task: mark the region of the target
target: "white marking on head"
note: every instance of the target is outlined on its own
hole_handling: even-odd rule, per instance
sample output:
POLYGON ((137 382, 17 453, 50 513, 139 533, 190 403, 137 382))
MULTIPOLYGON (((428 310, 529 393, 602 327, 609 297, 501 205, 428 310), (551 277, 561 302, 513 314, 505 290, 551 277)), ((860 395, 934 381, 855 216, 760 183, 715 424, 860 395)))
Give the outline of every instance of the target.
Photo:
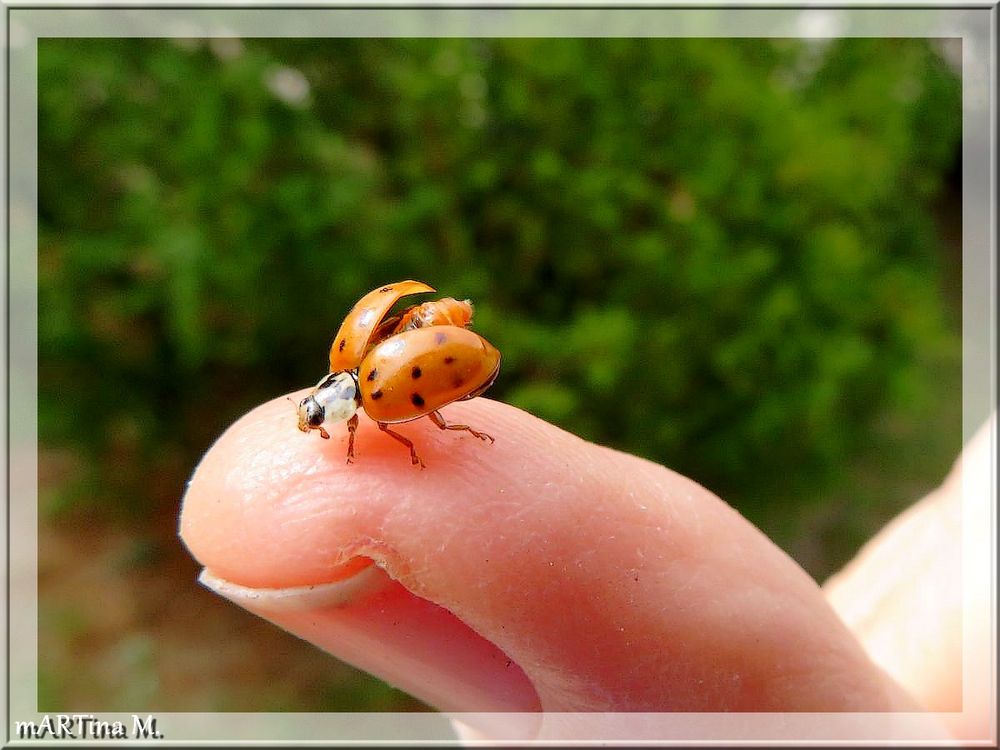
POLYGON ((317 385, 314 395, 316 402, 324 409, 325 423, 335 423, 344 421, 354 416, 357 410, 357 388, 354 378, 350 373, 345 371, 332 376, 327 374, 317 385))

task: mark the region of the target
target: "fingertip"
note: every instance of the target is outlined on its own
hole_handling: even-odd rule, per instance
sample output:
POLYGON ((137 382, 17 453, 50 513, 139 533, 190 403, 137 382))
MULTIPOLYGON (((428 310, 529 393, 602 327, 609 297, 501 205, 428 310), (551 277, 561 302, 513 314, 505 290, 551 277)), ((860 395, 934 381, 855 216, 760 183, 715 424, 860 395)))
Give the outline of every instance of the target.
MULTIPOLYGON (((448 497, 469 497, 471 507, 477 495, 504 494, 505 476, 513 472, 528 481, 546 474, 545 455, 524 446, 551 443, 553 427, 519 410, 482 398, 447 406, 448 421, 488 431, 493 441, 484 441, 467 432, 441 430, 425 418, 391 428, 412 440, 423 465, 412 463, 406 449, 361 412, 355 445, 355 457, 348 461, 348 430, 332 428, 330 440, 298 431, 294 404, 309 391, 304 390, 263 403, 240 418, 220 436, 197 465, 183 498, 179 524, 179 535, 194 557, 221 576, 250 586, 282 586, 321 583, 341 574, 358 553, 359 536, 370 541, 374 530, 383 524, 385 512, 413 520, 414 529, 427 530, 429 524, 416 518, 419 507, 439 507, 448 497)), ((584 442, 563 432, 566 439, 584 442)))

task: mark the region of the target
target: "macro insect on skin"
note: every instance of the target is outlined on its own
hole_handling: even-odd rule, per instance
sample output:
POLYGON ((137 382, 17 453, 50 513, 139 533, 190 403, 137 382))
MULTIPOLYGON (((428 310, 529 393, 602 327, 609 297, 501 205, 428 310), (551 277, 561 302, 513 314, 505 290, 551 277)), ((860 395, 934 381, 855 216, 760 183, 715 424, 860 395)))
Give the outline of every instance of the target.
POLYGON ((305 433, 316 429, 324 439, 331 437, 325 426, 346 420, 349 434, 347 462, 352 464, 359 409, 363 408, 381 430, 409 448, 412 464, 426 467, 411 441, 388 426, 428 416, 441 430, 467 431, 479 439, 493 441, 493 437, 466 425, 448 424, 438 410, 451 402, 475 398, 491 386, 499 372, 501 353, 480 335, 468 329, 473 313, 471 302, 446 298, 411 306, 391 317, 387 313, 400 298, 414 294, 436 291, 422 282, 404 281, 380 287, 361 298, 346 316, 333 341, 329 355, 330 371, 297 406, 298 428, 305 433))

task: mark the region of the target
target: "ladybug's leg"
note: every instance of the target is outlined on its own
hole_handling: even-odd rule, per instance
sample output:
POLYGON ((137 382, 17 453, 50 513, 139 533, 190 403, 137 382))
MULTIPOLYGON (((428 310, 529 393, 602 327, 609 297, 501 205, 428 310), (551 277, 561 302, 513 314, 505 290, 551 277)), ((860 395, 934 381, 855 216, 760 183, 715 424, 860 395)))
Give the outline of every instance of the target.
POLYGON ((357 414, 354 414, 350 419, 347 424, 349 435, 349 439, 347 457, 347 464, 353 463, 353 459, 355 455, 354 447, 355 445, 355 435, 359 422, 359 418, 357 414))
POLYGON ((492 444, 496 440, 490 435, 476 430, 467 425, 457 424, 447 424, 438 411, 431 411, 428 415, 435 424, 442 430, 449 430, 468 431, 476 437, 482 440, 489 440, 492 444))
POLYGON ((379 429, 386 433, 409 448, 411 456, 411 462, 415 465, 419 464, 423 468, 427 467, 417 454, 412 442, 404 436, 389 429, 388 425, 381 422, 377 422, 379 429))

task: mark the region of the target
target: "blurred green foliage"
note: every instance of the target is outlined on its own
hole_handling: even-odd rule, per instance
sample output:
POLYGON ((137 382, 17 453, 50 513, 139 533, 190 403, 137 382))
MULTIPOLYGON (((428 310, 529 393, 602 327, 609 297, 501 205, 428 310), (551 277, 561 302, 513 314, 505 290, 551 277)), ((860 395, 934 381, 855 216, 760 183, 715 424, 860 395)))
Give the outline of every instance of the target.
POLYGON ((259 401, 314 382, 324 370, 326 348, 343 315, 360 295, 387 281, 414 277, 476 304, 476 327, 504 353, 503 373, 489 395, 522 407, 585 437, 651 458, 697 478, 738 505, 770 482, 835 472, 886 409, 905 416, 940 394, 934 362, 954 361, 957 338, 940 296, 940 248, 929 207, 955 157, 960 134, 960 83, 927 40, 585 39, 69 40, 39 40, 39 431, 45 444, 70 447, 89 458, 90 475, 67 503, 135 507, 176 502, 194 462, 227 425, 259 401))

